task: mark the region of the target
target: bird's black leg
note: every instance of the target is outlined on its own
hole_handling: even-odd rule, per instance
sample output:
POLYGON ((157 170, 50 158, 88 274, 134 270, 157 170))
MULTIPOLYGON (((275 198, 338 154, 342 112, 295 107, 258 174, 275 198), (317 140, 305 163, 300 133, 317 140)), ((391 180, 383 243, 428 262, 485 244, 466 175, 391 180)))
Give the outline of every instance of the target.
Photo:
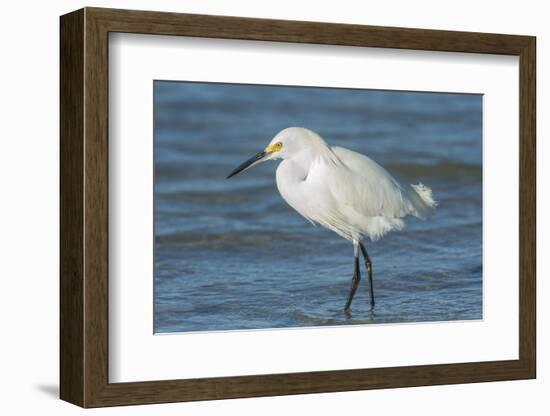
POLYGON ((370 258, 364 245, 361 241, 359 244, 360 248, 365 260, 365 264, 368 272, 369 285, 370 289, 371 307, 373 309, 374 309, 375 303, 374 288, 373 283, 372 264, 370 258))
POLYGON ((348 299, 344 310, 345 312, 349 312, 352 301, 358 286, 361 278, 360 273, 358 253, 356 251, 354 258, 354 274, 352 279, 352 283, 348 299))

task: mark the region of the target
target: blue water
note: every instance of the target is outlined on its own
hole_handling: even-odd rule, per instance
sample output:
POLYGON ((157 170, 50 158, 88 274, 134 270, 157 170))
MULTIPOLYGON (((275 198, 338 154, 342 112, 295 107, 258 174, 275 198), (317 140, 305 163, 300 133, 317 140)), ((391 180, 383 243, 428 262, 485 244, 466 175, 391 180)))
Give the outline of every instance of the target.
POLYGON ((156 332, 201 331, 395 322, 413 322, 482 319, 482 96, 478 95, 236 85, 155 81, 154 86, 155 214, 154 319, 156 332), (435 217, 425 221, 409 218, 405 230, 391 233, 376 243, 366 242, 373 265, 377 307, 371 312, 365 271, 348 317, 343 312, 353 274, 353 250, 351 244, 330 231, 312 225, 286 205, 277 191, 274 173, 278 162, 263 163, 229 180, 224 179, 233 168, 264 147, 279 130, 289 126, 303 126, 320 133, 330 144, 343 146, 369 155, 405 184, 422 182, 431 187, 439 204, 435 217))

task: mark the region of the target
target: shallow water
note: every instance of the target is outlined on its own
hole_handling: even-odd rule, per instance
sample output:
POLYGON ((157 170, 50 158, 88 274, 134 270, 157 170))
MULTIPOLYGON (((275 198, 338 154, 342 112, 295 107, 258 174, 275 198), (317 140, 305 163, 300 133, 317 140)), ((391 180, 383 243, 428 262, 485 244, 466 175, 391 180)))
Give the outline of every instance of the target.
POLYGON ((476 95, 210 84, 155 81, 155 263, 154 272, 155 332, 202 331, 328 325, 482 319, 482 96, 476 95), (263 163, 229 180, 224 179, 231 170, 265 146, 278 131, 289 126, 303 126, 316 131, 332 145, 343 146, 369 155, 405 184, 422 182, 432 188, 439 205, 435 216, 426 222, 409 217, 405 230, 391 233, 376 243, 366 243, 373 265, 377 305, 373 314, 370 309, 366 271, 353 302, 351 317, 343 313, 353 273, 353 250, 351 244, 330 231, 312 225, 286 205, 277 191, 274 173, 278 162, 263 163))

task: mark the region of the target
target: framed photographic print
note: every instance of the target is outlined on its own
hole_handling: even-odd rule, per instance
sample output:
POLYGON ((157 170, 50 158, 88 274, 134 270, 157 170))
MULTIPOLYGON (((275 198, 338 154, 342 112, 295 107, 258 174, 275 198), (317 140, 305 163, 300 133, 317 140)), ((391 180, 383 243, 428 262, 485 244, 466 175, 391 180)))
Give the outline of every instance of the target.
POLYGON ((536 376, 535 292, 535 37, 444 31, 89 8, 61 16, 61 366, 61 399, 85 407, 92 407, 523 379, 536 376))

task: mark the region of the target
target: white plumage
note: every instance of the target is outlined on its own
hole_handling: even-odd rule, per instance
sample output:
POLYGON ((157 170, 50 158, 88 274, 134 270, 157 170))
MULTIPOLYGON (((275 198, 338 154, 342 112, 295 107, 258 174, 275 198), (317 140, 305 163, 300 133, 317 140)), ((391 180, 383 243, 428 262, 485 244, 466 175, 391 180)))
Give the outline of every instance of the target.
POLYGON ((425 218, 431 214, 436 205, 432 198, 430 189, 421 184, 405 187, 401 186, 385 169, 366 156, 341 147, 331 147, 317 134, 310 130, 293 127, 284 130, 275 136, 272 143, 282 142, 281 151, 274 155, 283 159, 277 169, 276 178, 279 191, 288 204, 306 218, 332 230, 348 240, 359 241, 366 235, 372 240, 377 240, 389 231, 403 228, 404 223, 402 218, 408 215, 425 218), (292 152, 284 153, 285 148, 292 148, 292 152))
POLYGON ((366 236, 375 241, 390 231, 402 229, 404 225, 403 218, 409 215, 424 219, 432 214, 437 204, 432 197, 431 189, 422 184, 403 186, 387 171, 367 156, 341 147, 331 147, 316 133, 308 129, 297 127, 290 127, 279 132, 265 149, 241 165, 231 173, 230 177, 260 162, 271 159, 283 159, 276 171, 277 187, 284 200, 301 215, 313 223, 317 223, 333 231, 354 243, 356 266, 352 288, 346 309, 348 310, 360 277, 358 266, 358 246, 360 246, 366 261, 371 283, 371 302, 374 307, 374 293, 372 287, 371 262, 361 240, 366 236))

